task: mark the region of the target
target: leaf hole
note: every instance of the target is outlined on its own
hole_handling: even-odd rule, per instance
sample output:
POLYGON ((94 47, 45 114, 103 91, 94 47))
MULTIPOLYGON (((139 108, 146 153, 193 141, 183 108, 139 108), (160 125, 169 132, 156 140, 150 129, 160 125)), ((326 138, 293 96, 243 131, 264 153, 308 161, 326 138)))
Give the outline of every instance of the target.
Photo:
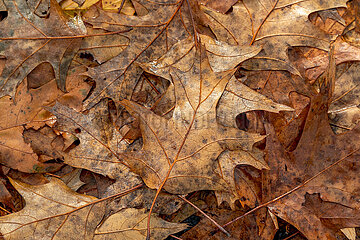
POLYGON ((236 122, 237 127, 241 130, 247 131, 249 127, 250 123, 250 122, 247 117, 246 114, 247 113, 241 113, 237 115, 235 120, 236 122))
POLYGON ((231 6, 227 12, 224 14, 229 14, 233 12, 233 6, 231 6))
POLYGON ((0 21, 1 21, 8 17, 8 12, 6 11, 0 11, 0 21))
POLYGON ((77 128, 73 131, 76 133, 81 133, 81 129, 79 128, 77 128))
POLYGON ((85 59, 92 61, 94 61, 94 57, 91 53, 85 52, 81 52, 79 56, 80 58, 85 59))
POLYGON ((47 161, 44 162, 46 163, 63 163, 64 162, 63 159, 59 158, 55 158, 57 159, 51 159, 47 161))
POLYGON ((86 101, 91 95, 96 87, 96 83, 93 79, 89 78, 88 78, 84 81, 91 86, 91 88, 88 93, 88 94, 83 101, 86 101))
POLYGON ((73 145, 77 146, 80 145, 80 140, 78 139, 74 141, 73 144, 73 145))

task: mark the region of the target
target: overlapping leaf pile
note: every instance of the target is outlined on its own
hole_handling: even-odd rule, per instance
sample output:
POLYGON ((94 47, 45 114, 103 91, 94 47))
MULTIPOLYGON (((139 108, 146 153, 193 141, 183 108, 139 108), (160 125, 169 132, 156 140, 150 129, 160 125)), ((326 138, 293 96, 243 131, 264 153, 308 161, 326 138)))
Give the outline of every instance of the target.
POLYGON ((0 233, 4 239, 283 239, 355 239, 360 222, 360 166, 359 91, 358 62, 360 53, 357 39, 360 29, 354 22, 360 18, 358 2, 311 0, 307 1, 275 0, 264 1, 174 0, 102 0, 27 1, 19 0, 0 0, 0 103, 1 107, 0 132, 1 193, 0 198, 0 233))

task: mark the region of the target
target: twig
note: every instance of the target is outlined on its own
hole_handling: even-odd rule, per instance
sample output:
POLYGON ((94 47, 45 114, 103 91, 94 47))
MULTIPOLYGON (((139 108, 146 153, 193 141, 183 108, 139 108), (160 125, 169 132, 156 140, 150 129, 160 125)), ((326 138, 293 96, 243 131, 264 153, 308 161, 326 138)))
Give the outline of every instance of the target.
POLYGON ((349 154, 333 163, 307 180, 301 184, 292 189, 285 193, 267 202, 256 207, 242 215, 236 218, 222 226, 222 227, 226 228, 225 227, 254 212, 261 208, 268 206, 268 205, 277 201, 294 192, 302 187, 320 175, 333 167, 338 164, 345 159, 353 154, 359 150, 360 149, 357 149, 353 151, 349 153, 349 154))
POLYGON ((177 196, 184 201, 189 204, 197 210, 207 218, 214 224, 224 233, 229 237, 231 237, 230 233, 225 230, 224 228, 208 215, 199 208, 194 204, 185 198, 181 196, 177 196))

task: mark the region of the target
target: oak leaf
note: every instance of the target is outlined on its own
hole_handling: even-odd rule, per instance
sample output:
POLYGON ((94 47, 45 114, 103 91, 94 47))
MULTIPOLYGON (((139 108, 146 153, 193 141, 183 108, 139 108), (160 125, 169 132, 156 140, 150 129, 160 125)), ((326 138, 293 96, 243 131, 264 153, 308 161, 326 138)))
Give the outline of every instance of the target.
POLYGON ((171 119, 166 119, 155 114, 148 109, 128 100, 120 101, 129 113, 139 119, 143 140, 143 147, 141 151, 125 155, 126 161, 133 170, 138 173, 149 187, 157 189, 162 188, 172 193, 183 194, 198 190, 225 190, 224 180, 214 172, 217 167, 217 159, 222 152, 227 149, 233 150, 240 149, 250 152, 254 143, 264 138, 257 134, 251 134, 232 128, 223 127, 216 122, 216 105, 224 90, 227 83, 233 74, 233 70, 218 73, 214 73, 210 67, 205 51, 203 48, 196 50, 192 67, 184 72, 172 67, 170 72, 175 89, 176 105, 171 119))
POLYGON ((102 218, 104 213, 104 207, 103 203, 91 203, 97 200, 95 197, 79 194, 73 191, 69 188, 60 180, 53 178, 49 183, 37 186, 33 186, 14 180, 9 179, 13 185, 25 199, 26 205, 21 211, 0 217, 0 231, 5 239, 92 239, 96 227, 102 218))
MULTIPOLYGON (((236 127, 235 122, 236 116, 241 113, 254 110, 263 110, 271 112, 288 111, 294 110, 287 106, 276 103, 262 95, 251 89, 239 81, 232 77, 227 85, 221 97, 216 110, 219 123, 225 126, 232 127, 236 127)), ((186 39, 173 45, 171 49, 159 59, 146 63, 142 63, 141 67, 146 71, 162 77, 171 81, 170 68, 173 67, 185 71, 189 70, 194 62, 195 47, 192 39, 186 39)), ((210 40, 207 36, 202 36, 202 41, 204 41, 205 48, 208 56, 211 69, 215 72, 219 72, 232 69, 243 61, 255 56, 261 50, 256 47, 244 47, 227 45, 226 43, 210 40)), ((168 87, 170 92, 173 86, 168 87)), ((171 92, 166 93, 171 95, 171 92)))
POLYGON ((62 165, 55 163, 44 163, 40 161, 30 145, 24 141, 23 133, 25 128, 31 128, 38 129, 44 126, 47 121, 52 119, 51 114, 43 109, 44 106, 48 105, 57 100, 75 108, 82 108, 82 101, 86 96, 91 87, 83 81, 85 77, 76 75, 84 69, 82 67, 73 69, 74 73, 68 75, 67 82, 68 93, 64 93, 58 89, 55 80, 51 80, 36 88, 28 88, 28 81, 24 81, 18 86, 15 97, 18 100, 14 101, 9 96, 0 97, 0 104, 2 117, 0 120, 0 133, 1 137, 0 144, 1 151, 0 156, 1 163, 9 167, 25 172, 47 172, 55 170, 62 165))
POLYGON ((117 154, 117 152, 121 152, 126 150, 127 144, 122 141, 122 136, 115 128, 111 119, 109 110, 108 108, 109 100, 104 99, 85 114, 76 111, 57 102, 49 111, 57 117, 57 129, 63 131, 73 134, 80 141, 78 146, 64 154, 64 162, 74 167, 87 169, 92 171, 114 179, 123 173, 128 171, 117 154))
POLYGON ((358 210, 359 206, 358 196, 359 188, 359 164, 356 160, 359 156, 358 151, 360 147, 359 136, 359 125, 345 134, 335 135, 330 127, 327 113, 332 94, 335 77, 335 63, 332 57, 326 77, 319 93, 311 97, 311 102, 309 108, 304 110, 305 114, 300 114, 298 118, 303 118, 305 122, 297 121, 303 129, 291 137, 295 140, 293 150, 285 150, 286 144, 279 137, 291 127, 290 123, 286 125, 280 124, 278 119, 270 116, 270 122, 274 125, 276 130, 269 122, 264 122, 268 136, 266 146, 268 163, 271 167, 270 171, 266 173, 264 187, 265 191, 263 195, 271 199, 292 190, 296 187, 300 188, 276 202, 270 204, 269 209, 278 216, 295 226, 309 239, 335 239, 339 229, 359 226, 358 210))
MULTIPOLYGON (((94 106, 102 97, 109 97, 113 99, 121 99, 130 97, 141 74, 142 70, 135 64, 138 61, 145 62, 159 57, 166 52, 167 48, 163 43, 168 38, 168 44, 173 45, 175 41, 187 38, 188 34, 185 30, 179 32, 178 28, 183 28, 183 23, 178 15, 182 3, 170 2, 166 4, 159 4, 147 1, 138 1, 146 8, 148 13, 142 16, 128 16, 121 14, 106 12, 99 10, 99 16, 95 18, 84 19, 95 28, 101 28, 110 31, 123 31, 122 36, 128 39, 128 46, 118 55, 100 66, 89 69, 88 75, 96 81, 97 85, 92 95, 86 101, 87 108, 94 106)), ((190 22, 187 21, 186 26, 190 22)))
POLYGON ((0 55, 6 56, 6 62, 5 67, 0 77, 0 96, 9 95, 14 98, 16 88, 33 69, 39 64, 44 62, 48 62, 53 66, 58 86, 62 91, 66 91, 66 78, 68 69, 72 59, 79 47, 81 42, 81 38, 71 38, 71 36, 75 36, 79 34, 83 34, 82 26, 74 24, 62 11, 58 4, 55 0, 51 0, 50 18, 46 19, 40 18, 31 12, 27 6, 27 2, 7 0, 4 2, 8 11, 8 17, 0 22, 0 55))
POLYGON ((212 29, 218 39, 233 45, 238 45, 242 46, 252 44, 263 47, 263 51, 256 57, 243 65, 254 70, 287 70, 294 74, 300 75, 299 71, 291 63, 288 58, 287 51, 290 46, 304 46, 315 47, 321 49, 328 50, 331 38, 331 36, 317 29, 308 19, 309 15, 313 12, 339 7, 346 7, 346 1, 321 1, 317 0, 307 1, 281 1, 277 0, 265 1, 254 1, 248 0, 239 2, 232 7, 233 11, 227 14, 223 14, 204 7, 204 11, 212 23, 212 29), (235 22, 242 22, 242 24, 232 24, 235 22))
MULTIPOLYGON (((112 215, 104 221, 100 227, 96 230, 94 238, 95 240, 118 239, 129 239, 138 240, 146 238, 147 220, 148 215, 145 209, 126 208, 112 215)), ((187 228, 187 224, 174 223, 168 222, 160 218, 154 214, 152 214, 152 221, 150 227, 152 230, 150 239, 165 239, 169 235, 173 233, 179 232, 187 228)))

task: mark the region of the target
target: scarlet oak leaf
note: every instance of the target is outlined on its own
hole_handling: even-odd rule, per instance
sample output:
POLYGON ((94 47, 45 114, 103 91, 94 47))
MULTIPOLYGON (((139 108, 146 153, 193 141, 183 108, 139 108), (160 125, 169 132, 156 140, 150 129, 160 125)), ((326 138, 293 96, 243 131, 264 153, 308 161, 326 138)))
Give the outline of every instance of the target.
POLYGON ((213 0, 201 0, 200 2, 208 7, 220 12, 224 14, 228 11, 229 11, 232 6, 233 5, 238 1, 234 0, 227 0, 223 1, 213 0))
POLYGON ((281 111, 293 111, 294 109, 285 105, 277 103, 268 98, 261 94, 253 90, 242 83, 234 77, 232 77, 229 82, 219 102, 217 109, 217 114, 218 120, 222 125, 232 127, 236 127, 235 119, 238 114, 254 110, 262 110, 277 113, 281 111))
POLYGON ((69 188, 60 180, 53 178, 49 183, 37 186, 33 186, 13 180, 10 181, 16 189, 24 198, 26 202, 26 206, 21 211, 0 217, 0 231, 5 239, 80 239, 92 239, 96 226, 102 218, 104 213, 104 203, 90 204, 97 200, 95 197, 79 194, 73 191, 69 188))
POLYGON ((257 134, 249 134, 234 128, 223 127, 216 122, 216 106, 227 83, 233 74, 234 70, 218 73, 214 73, 211 69, 203 48, 197 50, 194 59, 194 63, 190 69, 185 72, 172 68, 170 73, 175 87, 176 105, 171 119, 166 119, 155 114, 148 109, 128 100, 123 100, 121 103, 129 113, 138 118, 143 138, 143 147, 141 151, 126 155, 126 161, 133 170, 141 176, 148 187, 158 189, 164 185, 164 189, 171 193, 182 194, 204 189, 221 190, 226 189, 224 180, 214 172, 218 165, 217 158, 225 149, 251 151, 253 144, 264 138, 257 134))
MULTIPOLYGON (((107 218, 103 224, 96 230, 94 238, 95 240, 120 239, 124 239, 141 240, 146 237, 147 221, 148 214, 147 214, 145 209, 126 208, 114 214, 107 218)), ((187 228, 187 224, 174 223, 168 222, 156 216, 156 214, 152 214, 152 221, 150 227, 152 230, 151 235, 151 239, 165 239, 169 235, 173 233, 179 232, 187 228)))
POLYGON ((45 62, 49 62, 53 67, 59 88, 65 92, 65 81, 70 63, 80 45, 81 38, 66 38, 64 37, 74 36, 82 32, 78 25, 74 25, 63 13, 56 0, 51 0, 50 17, 47 19, 38 17, 30 11, 26 1, 16 0, 5 0, 4 2, 8 11, 8 17, 0 22, 0 55, 6 56, 6 65, 0 77, 0 96, 9 95, 14 97, 15 91, 20 82, 39 64, 45 62))
POLYGON ((308 16, 313 12, 339 7, 346 7, 346 1, 322 1, 318 0, 306 1, 281 1, 277 0, 265 1, 257 1, 248 0, 236 3, 233 7, 233 11, 228 14, 222 14, 209 9, 203 9, 212 23, 212 29, 219 40, 227 42, 230 44, 242 46, 252 44, 256 46, 262 46, 264 51, 256 57, 243 65, 252 69, 265 70, 271 69, 276 70, 287 70, 294 74, 300 75, 299 71, 290 63, 287 54, 287 50, 289 46, 304 46, 315 47, 321 49, 328 50, 331 37, 317 28, 309 21, 308 16), (241 24, 233 24, 234 21, 243 23, 241 24))
POLYGON ((358 62, 354 62, 346 71, 342 73, 337 80, 335 84, 334 95, 333 100, 329 108, 329 115, 331 122, 340 127, 336 131, 341 133, 345 129, 351 129, 355 127, 358 122, 360 118, 359 97, 359 86, 360 82, 357 74, 360 68, 360 64, 358 62))

